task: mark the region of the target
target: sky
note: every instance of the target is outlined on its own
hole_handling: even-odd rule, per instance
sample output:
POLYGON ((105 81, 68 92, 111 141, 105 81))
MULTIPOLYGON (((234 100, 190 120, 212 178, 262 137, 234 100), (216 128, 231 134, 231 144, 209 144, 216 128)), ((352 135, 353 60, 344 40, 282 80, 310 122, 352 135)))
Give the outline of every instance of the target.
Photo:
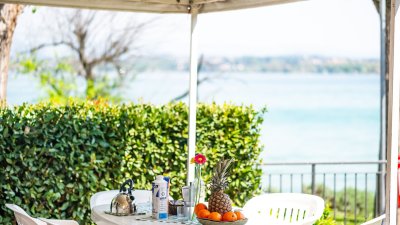
MULTIPOLYGON (((226 57, 247 56, 253 56, 318 55, 332 57, 363 58, 379 58, 379 16, 371 0, 310 0, 281 5, 219 13, 200 14, 198 19, 199 41, 199 53, 209 56, 222 56, 226 57)), ((138 43, 141 55, 170 55, 186 57, 189 53, 190 15, 166 15, 135 13, 136 18, 140 20, 156 19, 141 36, 138 43)), ((41 43, 50 40, 51 32, 46 32, 45 24, 51 23, 56 15, 50 12, 53 8, 38 7, 36 13, 32 13, 30 9, 26 9, 19 21, 14 38, 13 50, 14 54, 41 43)), ((118 13, 122 18, 129 13, 118 13)))

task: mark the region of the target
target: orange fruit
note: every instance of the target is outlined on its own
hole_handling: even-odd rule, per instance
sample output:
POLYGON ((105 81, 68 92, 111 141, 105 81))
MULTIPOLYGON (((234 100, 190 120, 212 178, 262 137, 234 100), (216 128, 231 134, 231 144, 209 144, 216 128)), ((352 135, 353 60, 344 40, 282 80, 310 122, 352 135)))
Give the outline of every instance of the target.
POLYGON ((195 207, 194 209, 194 213, 197 215, 199 211, 203 209, 207 209, 207 206, 206 205, 202 203, 198 203, 195 207))
POLYGON ((199 218, 206 219, 209 217, 210 213, 207 209, 200 209, 202 210, 198 211, 197 217, 199 218))
POLYGON ((236 221, 237 219, 237 215, 233 212, 227 212, 223 215, 222 220, 225 221, 236 221))
POLYGON ((244 214, 240 211, 235 211, 234 213, 236 214, 237 218, 237 220, 241 220, 246 218, 245 217, 244 214))
POLYGON ((220 213, 216 212, 212 212, 208 217, 208 219, 215 221, 221 221, 222 219, 222 217, 220 213))

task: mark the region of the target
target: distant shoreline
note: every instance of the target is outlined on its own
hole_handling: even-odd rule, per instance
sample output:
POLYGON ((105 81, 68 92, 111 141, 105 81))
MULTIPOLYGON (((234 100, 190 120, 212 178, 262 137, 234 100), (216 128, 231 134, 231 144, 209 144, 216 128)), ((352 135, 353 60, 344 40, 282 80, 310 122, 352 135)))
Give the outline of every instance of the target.
MULTIPOLYGON (((199 74, 204 73, 218 73, 222 74, 237 73, 261 73, 265 74, 276 73, 288 75, 295 74, 310 74, 333 75, 342 74, 347 75, 352 75, 356 74, 363 75, 371 74, 380 75, 380 60, 375 58, 350 58, 336 57, 314 56, 291 56, 267 57, 249 56, 233 57, 199 56, 199 74)), ((189 64, 188 57, 179 57, 168 55, 157 55, 153 56, 139 56, 125 61, 124 64, 125 69, 136 74, 158 72, 169 72, 188 73, 189 69, 189 64)), ((104 66, 98 70, 105 72, 113 70, 111 66, 104 66)), ((42 59, 50 62, 54 61, 54 58, 44 58, 42 59)))
MULTIPOLYGON (((362 75, 367 74, 380 74, 380 63, 379 59, 361 59, 333 57, 311 56, 292 56, 270 57, 263 57, 247 56, 230 58, 226 57, 208 57, 204 56, 199 58, 199 71, 210 73, 212 72, 225 73, 233 72, 238 73, 272 73, 295 74, 358 74, 362 75)), ((169 56, 142 56, 129 63, 134 65, 136 71, 141 72, 158 71, 189 72, 188 59, 169 56)))

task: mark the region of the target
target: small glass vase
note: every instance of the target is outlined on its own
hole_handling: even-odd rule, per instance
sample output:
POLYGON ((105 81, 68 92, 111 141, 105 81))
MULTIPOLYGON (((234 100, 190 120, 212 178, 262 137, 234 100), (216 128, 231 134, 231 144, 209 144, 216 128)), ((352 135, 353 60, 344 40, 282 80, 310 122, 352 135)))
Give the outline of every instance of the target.
MULTIPOLYGON (((205 185, 204 181, 200 178, 198 178, 196 177, 193 181, 192 185, 193 183, 191 194, 192 204, 193 210, 195 205, 196 206, 198 203, 202 203, 205 202, 205 185)), ((197 217, 195 215, 193 211, 192 210, 191 217, 188 219, 192 221, 197 221, 197 217)))
POLYGON ((195 178, 193 183, 194 185, 194 195, 193 197, 195 205, 199 204, 197 203, 201 203, 205 202, 206 189, 205 182, 200 178, 195 178))

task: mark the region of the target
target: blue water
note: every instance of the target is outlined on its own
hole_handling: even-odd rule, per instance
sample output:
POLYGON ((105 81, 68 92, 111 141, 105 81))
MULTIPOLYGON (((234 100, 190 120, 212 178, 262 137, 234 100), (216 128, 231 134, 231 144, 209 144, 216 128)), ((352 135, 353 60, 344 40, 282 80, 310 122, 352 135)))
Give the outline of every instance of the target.
MULTIPOLYGON (((269 112, 264 115, 261 140, 265 148, 262 154, 263 161, 328 161, 377 160, 379 143, 379 75, 323 75, 301 74, 292 75, 280 74, 216 74, 205 74, 213 79, 204 83, 199 88, 199 102, 210 102, 214 101, 218 103, 229 102, 237 104, 253 104, 256 108, 267 107, 269 112)), ((128 101, 141 102, 151 102, 155 104, 164 104, 187 90, 189 79, 186 73, 149 73, 139 75, 136 79, 126 85, 123 91, 124 96, 128 101)), ((9 81, 9 104, 20 104, 24 102, 36 102, 39 96, 43 95, 34 79, 23 76, 11 75, 9 81)))
POLYGON ((231 100, 236 103, 254 104, 257 108, 266 104, 268 109, 262 129, 262 141, 265 146, 265 150, 262 158, 266 161, 299 161, 370 160, 376 160, 378 155, 379 133, 379 76, 320 76, 304 75, 290 76, 258 74, 259 75, 246 76, 246 83, 222 81, 209 86, 219 85, 222 89, 213 99, 219 102, 231 100))

